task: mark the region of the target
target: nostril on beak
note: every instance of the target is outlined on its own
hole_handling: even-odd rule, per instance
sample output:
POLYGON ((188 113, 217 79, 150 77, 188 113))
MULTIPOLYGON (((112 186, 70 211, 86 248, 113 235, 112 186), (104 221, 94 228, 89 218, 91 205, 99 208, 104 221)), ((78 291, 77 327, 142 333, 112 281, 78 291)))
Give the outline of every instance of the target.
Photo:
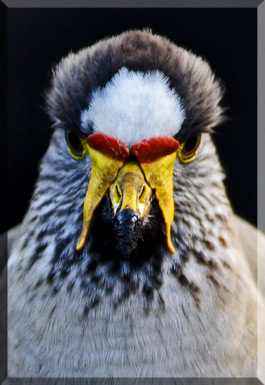
POLYGON ((122 189, 120 185, 120 184, 117 183, 116 188, 117 197, 120 199, 122 198, 122 189))

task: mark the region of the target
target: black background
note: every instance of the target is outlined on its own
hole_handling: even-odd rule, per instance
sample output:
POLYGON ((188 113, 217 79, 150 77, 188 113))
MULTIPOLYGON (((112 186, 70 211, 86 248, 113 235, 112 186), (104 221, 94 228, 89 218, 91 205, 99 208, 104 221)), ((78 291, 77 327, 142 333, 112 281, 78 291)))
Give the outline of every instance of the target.
POLYGON ((190 9, 8 9, 8 194, 9 210, 8 223, 1 225, 1 232, 21 221, 26 211, 38 173, 38 163, 48 147, 51 132, 49 120, 42 108, 43 104, 43 92, 49 86, 50 70, 60 59, 71 51, 75 52, 84 47, 89 45, 102 38, 130 29, 149 27, 156 33, 166 36, 177 44, 184 47, 205 58, 209 63, 217 76, 223 80, 226 90, 223 105, 228 108, 227 113, 230 120, 218 129, 214 137, 223 166, 227 174, 226 183, 229 197, 236 212, 254 224, 257 222, 257 9, 190 9))

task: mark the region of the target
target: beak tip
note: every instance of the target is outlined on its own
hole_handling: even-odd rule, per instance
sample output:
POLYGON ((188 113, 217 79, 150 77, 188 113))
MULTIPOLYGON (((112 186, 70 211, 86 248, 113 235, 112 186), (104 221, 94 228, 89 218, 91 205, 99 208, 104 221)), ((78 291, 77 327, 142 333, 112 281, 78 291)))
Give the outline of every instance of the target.
POLYGON ((134 210, 130 209, 124 209, 118 213, 115 217, 114 226, 116 235, 117 245, 118 250, 125 256, 129 257, 136 247, 139 237, 139 230, 140 218, 138 214, 134 210))

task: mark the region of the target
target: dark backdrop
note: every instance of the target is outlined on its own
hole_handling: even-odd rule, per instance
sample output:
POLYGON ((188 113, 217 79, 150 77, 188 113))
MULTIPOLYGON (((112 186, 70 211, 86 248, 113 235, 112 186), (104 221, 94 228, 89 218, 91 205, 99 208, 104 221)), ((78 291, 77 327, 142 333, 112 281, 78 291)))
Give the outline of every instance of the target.
MULTIPOLYGON (((22 220, 28 206, 38 171, 38 163, 48 146, 51 131, 48 118, 42 109, 43 103, 42 94, 49 84, 49 76, 51 67, 72 50, 74 52, 104 37, 119 33, 127 29, 151 27, 154 33, 165 35, 177 44, 184 47, 205 58, 214 70, 216 75, 223 80, 226 90, 223 105, 227 107, 228 122, 217 130, 215 139, 223 166, 227 173, 226 186, 233 206, 236 212, 256 225, 257 218, 257 99, 256 77, 257 73, 257 9, 10 9, 8 19, 8 184, 9 214, 7 228, 22 220)), ((6 230, 3 224, 1 231, 6 230)))

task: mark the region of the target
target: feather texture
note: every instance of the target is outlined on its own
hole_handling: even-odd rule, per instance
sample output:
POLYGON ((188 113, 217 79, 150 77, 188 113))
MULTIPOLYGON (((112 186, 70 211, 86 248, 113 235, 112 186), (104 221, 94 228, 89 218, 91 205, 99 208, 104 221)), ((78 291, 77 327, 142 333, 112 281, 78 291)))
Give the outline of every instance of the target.
POLYGON ((19 239, 13 248, 9 262, 9 376, 58 377, 128 377, 257 376, 257 286, 237 232, 237 224, 223 184, 224 176, 209 130, 222 121, 221 87, 206 62, 191 53, 148 31, 132 31, 100 42, 62 60, 54 71, 51 90, 47 93, 47 106, 55 128, 49 148, 41 162, 39 176, 29 209, 23 221, 19 239), (193 134, 203 132, 196 159, 190 163, 184 163, 176 157, 173 178, 174 220, 172 226, 172 240, 176 251, 171 255, 167 249, 163 218, 156 199, 152 203, 150 213, 142 225, 140 238, 134 251, 126 259, 117 246, 114 231, 112 210, 108 194, 104 198, 95 212, 88 238, 83 248, 77 252, 76 245, 82 226, 82 213, 84 200, 91 175, 91 161, 88 155, 81 160, 73 159, 68 151, 65 130, 71 130, 83 138, 94 131, 101 131, 132 144, 140 139, 163 134, 174 135, 180 142, 193 134), (160 97, 163 108, 157 112, 160 97))

